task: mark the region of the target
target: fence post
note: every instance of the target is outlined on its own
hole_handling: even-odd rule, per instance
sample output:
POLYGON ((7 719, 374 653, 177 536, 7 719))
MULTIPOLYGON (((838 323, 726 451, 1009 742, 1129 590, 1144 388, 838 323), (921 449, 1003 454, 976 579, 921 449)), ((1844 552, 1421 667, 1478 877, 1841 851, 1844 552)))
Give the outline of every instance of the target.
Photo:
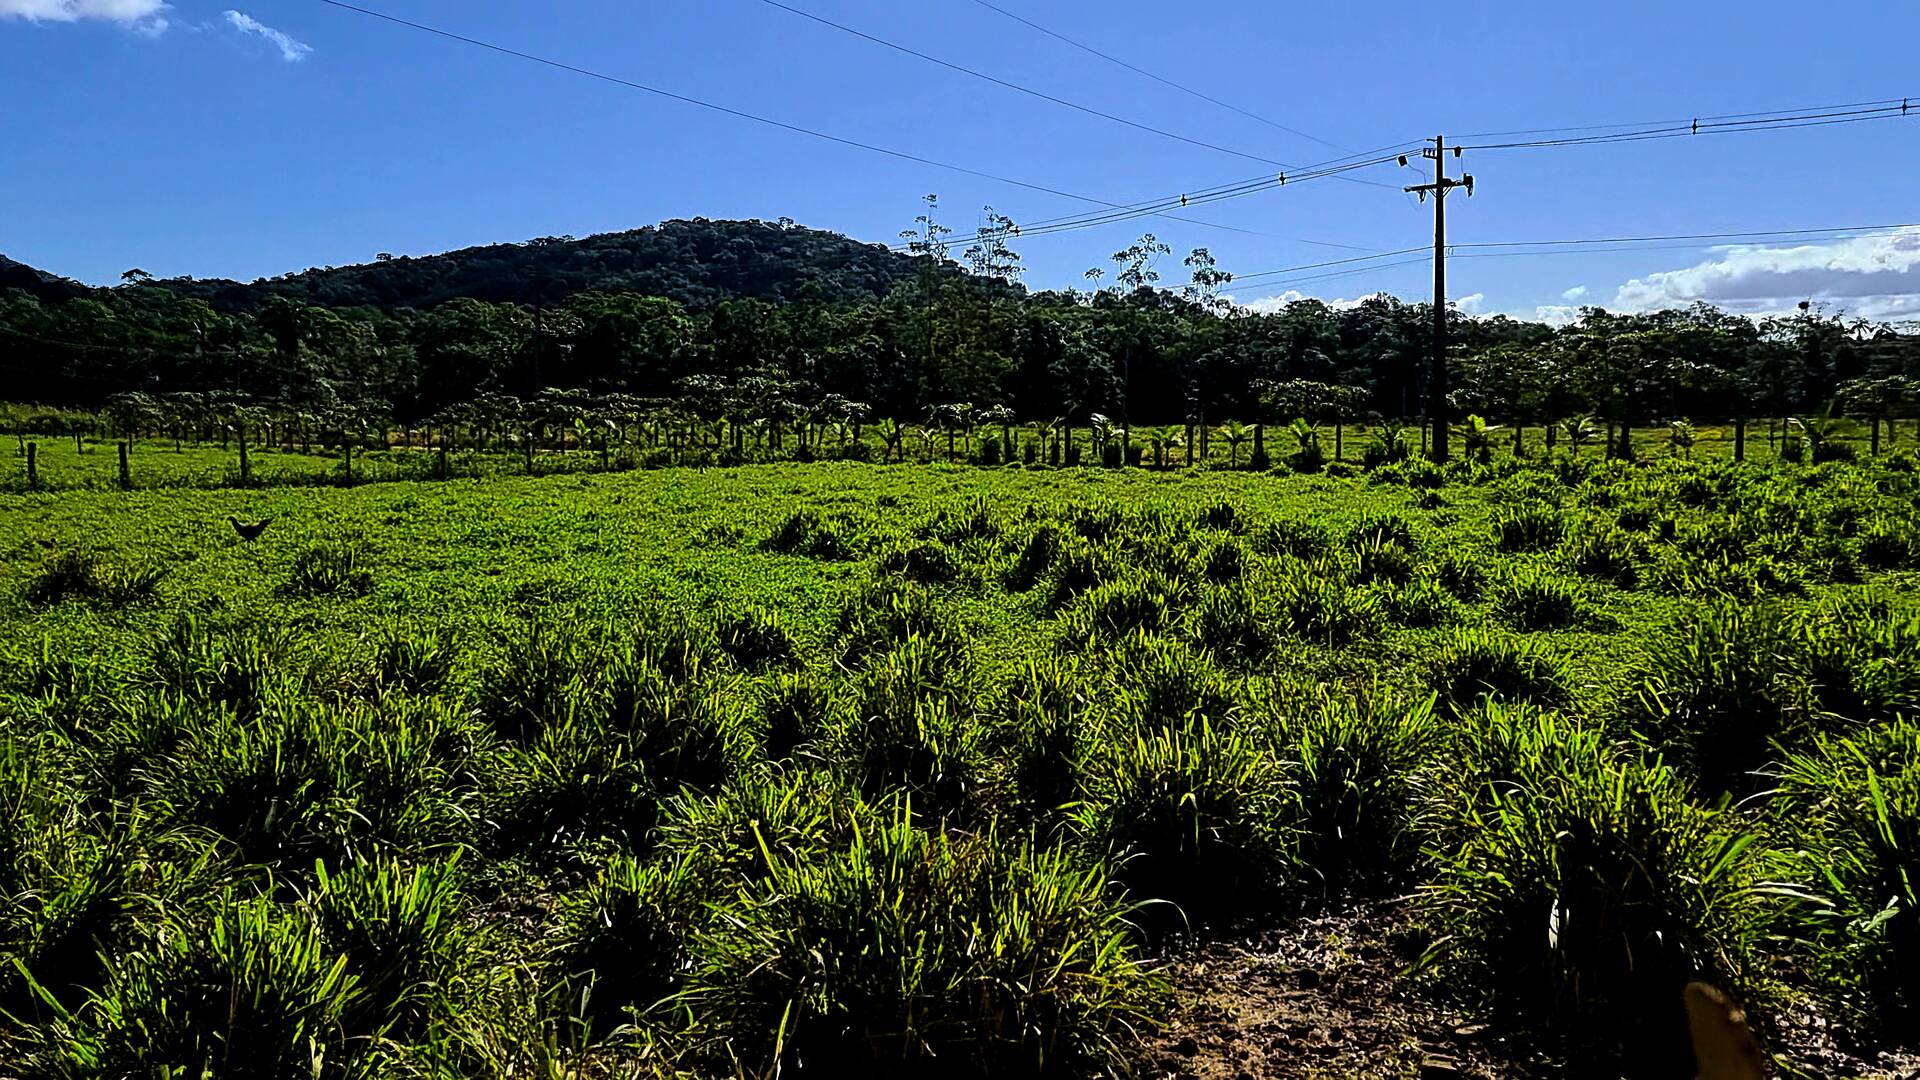
POLYGON ((1743 463, 1745 459, 1746 425, 1746 419, 1736 419, 1735 426, 1734 461, 1743 463))
POLYGON ((28 442, 26 446, 26 464, 29 489, 38 490, 37 461, 37 442, 28 442))
POLYGON ((118 443, 119 481, 122 490, 132 490, 129 461, 129 441, 124 440, 118 443))

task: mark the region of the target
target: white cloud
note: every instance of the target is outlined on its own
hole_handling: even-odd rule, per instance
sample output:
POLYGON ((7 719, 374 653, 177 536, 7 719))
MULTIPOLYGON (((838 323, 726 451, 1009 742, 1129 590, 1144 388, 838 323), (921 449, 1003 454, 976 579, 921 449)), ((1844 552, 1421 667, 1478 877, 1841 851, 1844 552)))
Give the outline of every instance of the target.
POLYGON ((228 10, 223 14, 230 25, 241 32, 256 34, 278 47, 284 62, 299 62, 312 52, 311 47, 283 32, 265 25, 246 14, 235 10, 228 10))
POLYGON ((1576 302, 1582 299, 1588 295, 1589 291, 1588 287, 1584 285, 1580 285, 1565 290, 1562 294, 1562 298, 1570 302, 1576 302))
POLYGON ((1534 309, 1533 320, 1557 327, 1569 325, 1580 319, 1580 308, 1570 305, 1540 305, 1534 309))
POLYGON ((1619 286, 1614 305, 1624 311, 1645 311, 1683 307, 1702 300, 1737 314, 1759 315, 1793 310, 1802 299, 1825 300, 1851 314, 1876 319, 1902 318, 1920 314, 1920 228, 1788 247, 1740 246, 1718 249, 1711 258, 1689 268, 1652 273, 1619 286))
POLYGON ((1477 292, 1466 296, 1458 298, 1453 302, 1456 309, 1463 314, 1471 316, 1481 314, 1483 310, 1485 301, 1485 293, 1477 292))
POLYGON ((168 22, 164 14, 170 6, 161 0, 0 0, 0 18, 18 18, 36 22, 70 22, 93 20, 113 22, 144 33, 156 34, 165 30, 168 22))
POLYGON ((1290 289, 1280 293, 1256 298, 1242 303, 1229 295, 1227 299, 1244 310, 1269 314, 1282 311, 1290 304, 1306 300, 1316 300, 1336 310, 1343 310, 1357 307, 1368 300, 1390 295, 1383 292, 1377 292, 1353 298, 1329 298, 1312 296, 1297 290, 1290 289))

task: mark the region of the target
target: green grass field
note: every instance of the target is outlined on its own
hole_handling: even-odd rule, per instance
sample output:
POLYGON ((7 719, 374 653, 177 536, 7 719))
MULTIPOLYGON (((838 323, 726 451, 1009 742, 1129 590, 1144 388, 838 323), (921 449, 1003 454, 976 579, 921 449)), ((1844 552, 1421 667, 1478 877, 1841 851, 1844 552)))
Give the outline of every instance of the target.
POLYGON ((0 952, 0 1060, 21 1076, 308 1075, 1064 1075, 1122 1074, 1169 1007, 1164 966, 1182 934, 1241 936, 1364 898, 1405 897, 1422 938, 1405 979, 1508 1034, 1531 1065, 1581 1054, 1635 1076, 1673 1072, 1687 1058, 1680 986, 1704 977, 1747 1001, 1783 1064, 1807 1068, 1804 1015, 1860 1059, 1902 1043, 1919 1000, 1920 916, 1907 874, 1920 849, 1920 477, 1911 454, 1809 467, 1716 461, 1509 460, 1441 469, 1416 461, 1344 477, 1227 471, 790 463, 702 469, 579 471, 333 486, 270 481, 335 460, 261 452, 255 488, 225 487, 218 449, 139 446, 136 467, 178 484, 114 491, 111 447, 75 457, 47 455, 51 491, 0 493, 0 723, 0 952), (237 538, 228 518, 272 521, 255 543, 237 538))

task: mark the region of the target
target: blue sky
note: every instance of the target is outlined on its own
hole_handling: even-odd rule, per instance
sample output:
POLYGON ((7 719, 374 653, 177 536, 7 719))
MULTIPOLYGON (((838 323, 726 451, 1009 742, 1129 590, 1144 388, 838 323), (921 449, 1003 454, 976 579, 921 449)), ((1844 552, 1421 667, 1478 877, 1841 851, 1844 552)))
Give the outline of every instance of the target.
MULTIPOLYGON (((55 272, 103 283, 136 265, 159 275, 250 277, 504 240, 625 229, 677 216, 780 218, 889 243, 936 191, 950 225, 973 228, 984 204, 1027 222, 1087 210, 1084 204, 816 140, 453 43, 308 0, 0 0, 0 71, 7 71, 8 108, 0 113, 0 252, 55 272)), ((1920 5, 1880 2, 1500 3, 1241 3, 1185 6, 1130 0, 994 0, 1004 8, 1220 99, 1353 151, 1428 135, 1690 117, 1920 95, 1911 43, 1920 39, 1920 5)), ((1263 174, 1263 163, 1158 137, 934 67, 753 0, 518 3, 368 0, 366 6, 782 120, 1099 199, 1125 203, 1263 174)), ((1479 194, 1450 202, 1451 238, 1460 243, 1920 222, 1920 108, 1913 119, 1619 145, 1469 153, 1479 194)), ((1768 310, 1810 294, 1877 317, 1920 315, 1920 233, 1740 250, 1646 250, 1454 261, 1450 294, 1470 310, 1533 314, 1581 303, 1642 307, 1706 296, 1737 310, 1768 310)), ((1205 102, 1052 40, 971 0, 789 0, 794 6, 1088 106, 1256 156, 1303 166, 1341 153, 1205 102)), ((1263 236, 1153 218, 1019 242, 1034 287, 1070 285, 1148 228, 1177 250, 1161 269, 1174 282, 1186 249, 1207 245, 1226 269, 1246 274, 1353 254, 1303 239, 1383 251, 1431 241, 1431 211, 1396 190, 1324 179, 1206 207, 1191 214, 1263 236)), ((1430 292, 1429 270, 1414 264, 1292 285, 1298 292, 1337 300, 1382 290, 1416 300, 1430 292)), ((1285 277, 1233 290, 1247 304, 1281 291, 1285 277)), ((1362 174, 1395 187, 1423 177, 1387 166, 1362 174)))

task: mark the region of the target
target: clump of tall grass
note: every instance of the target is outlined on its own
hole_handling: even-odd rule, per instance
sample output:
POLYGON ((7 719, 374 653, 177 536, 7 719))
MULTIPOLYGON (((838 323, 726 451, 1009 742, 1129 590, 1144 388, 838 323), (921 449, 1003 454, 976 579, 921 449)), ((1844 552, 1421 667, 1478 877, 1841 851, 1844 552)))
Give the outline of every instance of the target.
POLYGON ((50 1026, 33 1072, 53 1076, 211 1075, 310 1075, 317 1061, 341 1061, 349 1056, 345 1019, 364 995, 344 956, 329 949, 312 918, 264 900, 241 901, 228 894, 205 924, 174 918, 143 947, 120 958, 104 988, 66 1018, 50 1026))
POLYGON ((1649 639, 1631 682, 1633 689, 1621 704, 1625 724, 1677 766, 1696 778, 1704 794, 1754 789, 1757 772, 1773 758, 1775 744, 1795 740, 1809 721, 1805 685, 1795 672, 1794 647, 1787 632, 1785 613, 1778 608, 1728 604, 1704 611, 1649 639))
POLYGON ((1164 986, 1130 943, 1129 908, 1111 896, 1103 869, 1071 851, 985 833, 960 836, 919 828, 904 808, 875 824, 858 828, 844 847, 798 856, 771 855, 767 878, 725 908, 702 940, 685 995, 707 1029, 726 1039, 731 1053, 754 1074, 805 1065, 832 1075, 867 1075, 932 1066, 966 1075, 1024 1075, 1116 1067, 1164 986))
POLYGON ((1328 565, 1286 561, 1279 564, 1260 583, 1267 590, 1279 631, 1302 640, 1333 646, 1341 646, 1375 631, 1381 619, 1377 597, 1354 587, 1328 565))
POLYGON ((851 703, 851 712, 843 716, 834 735, 838 759, 845 762, 860 790, 874 797, 902 787, 915 795, 917 804, 937 813, 958 811, 977 793, 984 769, 984 731, 969 708, 972 692, 970 672, 937 642, 913 637, 873 660, 862 674, 851 703))
POLYGON ((1487 559, 1482 553, 1451 550, 1442 555, 1434 567, 1434 577, 1447 591, 1460 600, 1468 602, 1480 600, 1489 581, 1485 566, 1487 559))
POLYGON ((253 715, 273 690, 297 688, 304 678, 294 659, 295 645, 286 630, 254 623, 224 625, 200 616, 184 613, 173 620, 149 645, 141 677, 162 693, 177 695, 189 701, 228 707, 243 715, 253 715))
POLYGON ((1122 641, 1112 655, 1107 707, 1113 716, 1133 726, 1154 727, 1177 726, 1195 718, 1208 718, 1218 725, 1230 724, 1236 712, 1233 697, 1221 672, 1202 654, 1177 639, 1149 633, 1136 633, 1122 641))
POLYGON ((349 599, 364 596, 372 591, 374 580, 372 572, 364 565, 364 553, 356 545, 334 542, 309 546, 296 556, 288 577, 279 589, 283 596, 298 598, 333 597, 349 599))
POLYGON ((1200 528, 1225 532, 1237 535, 1248 533, 1250 527, 1244 511, 1237 504, 1224 500, 1212 503, 1200 511, 1196 517, 1196 522, 1200 528))
POLYGON ((1587 527, 1571 532, 1560 546, 1561 560, 1577 574, 1627 589, 1636 588, 1640 581, 1642 564, 1648 556, 1644 540, 1620 528, 1587 527))
POLYGON ((1075 800, 1087 770, 1099 750, 1100 727, 1089 700, 1099 694, 1086 685, 1078 667, 1056 659, 1027 660, 1017 671, 992 710, 993 723, 991 738, 1004 769, 1010 803, 1027 818, 1043 818, 1075 800))
POLYGON ((1410 555, 1418 553, 1419 545, 1411 523, 1405 516, 1392 512, 1375 512, 1364 517, 1349 530, 1345 538, 1347 547, 1356 551, 1387 546, 1396 547, 1410 555))
POLYGON ((839 612, 834 631, 843 663, 858 666, 910 639, 917 639, 954 660, 967 655, 966 633, 959 620, 938 605, 924 589, 891 579, 877 579, 866 584, 839 612))
POLYGON ((781 673, 765 684, 758 700, 759 736, 768 761, 780 761, 791 757, 803 747, 816 742, 827 734, 836 696, 836 683, 820 675, 808 672, 781 673))
POLYGON ((562 902, 560 933, 550 961, 559 973, 578 988, 589 1017, 608 1029, 647 1013, 679 991, 692 958, 692 938, 704 925, 706 899, 720 891, 719 883, 706 881, 699 861, 665 855, 644 861, 622 854, 607 862, 592 885, 562 902))
POLYGON ((1083 645, 1113 645, 1137 631, 1157 631, 1171 624, 1184 589, 1175 581, 1153 573, 1133 573, 1101 584, 1083 593, 1069 610, 1063 621, 1069 639, 1083 645))
POLYGON ((475 697, 476 711, 506 738, 525 742, 537 737, 541 729, 564 720, 574 705, 586 693, 601 658, 597 644, 574 625, 530 619, 511 629, 493 650, 483 654, 475 697))
POLYGON ((801 508, 789 514, 762 543, 764 550, 828 561, 844 561, 858 557, 862 532, 858 523, 843 515, 826 516, 811 508, 801 508))
POLYGON ((1268 523, 1252 534, 1256 549, 1266 555, 1283 555, 1302 560, 1318 559, 1330 552, 1333 546, 1332 535, 1322 526, 1309 520, 1298 518, 1280 518, 1268 523))
POLYGON ((1517 629, 1531 631, 1563 629, 1594 620, 1595 615, 1581 586, 1543 566, 1526 565, 1509 570, 1495 586, 1492 597, 1493 610, 1517 629))
POLYGON ((1786 869, 1807 889, 1793 913, 1797 932, 1812 945, 1807 959, 1840 1011, 1887 1038, 1909 1029, 1920 1016, 1920 886, 1912 871, 1920 852, 1920 729, 1910 720, 1848 738, 1826 738, 1808 752, 1790 758, 1781 772, 1781 793, 1799 824, 1799 842, 1785 856, 1786 869))
POLYGON ((1043 522, 1035 527, 1022 543, 1004 577, 1006 587, 1017 592, 1025 592, 1043 580, 1051 569, 1054 557, 1060 551, 1063 541, 1062 533, 1054 524, 1043 522))
POLYGON ((1255 605, 1251 590, 1238 583, 1207 589, 1186 617, 1186 631, 1192 639, 1222 664, 1241 667, 1257 665, 1272 653, 1275 643, 1255 605))
POLYGON ((638 843, 655 824, 658 808, 656 790, 644 763, 620 736, 595 717, 577 716, 542 729, 535 740, 524 748, 510 748, 498 761, 504 775, 496 783, 490 817, 500 823, 493 841, 509 848, 531 849, 563 844, 576 837, 610 837, 638 843))
POLYGON ((151 598, 165 573, 164 569, 152 564, 121 567, 108 566, 93 550, 70 548, 54 556, 26 580, 23 592, 26 602, 35 605, 53 605, 72 600, 118 606, 135 604, 151 598))
POLYGON ((1485 698, 1558 706, 1567 700, 1568 688, 1559 664, 1550 651, 1531 640, 1477 628, 1459 630, 1443 642, 1427 661, 1426 682, 1437 695, 1442 709, 1451 716, 1463 716, 1485 698))
POLYGON ((1871 523, 1859 540, 1860 560, 1868 567, 1878 570, 1910 569, 1920 565, 1920 526, 1911 518, 1890 518, 1871 523))
POLYGON ((343 958, 357 993, 340 1018, 346 1029, 357 1034, 402 1041, 417 1040, 456 1009, 474 958, 475 939, 465 920, 457 858, 406 867, 384 858, 358 863, 336 873, 319 869, 316 888, 307 900, 326 950, 343 958))
POLYGON ((1529 722, 1530 713, 1489 706, 1504 731, 1480 735, 1466 745, 1490 759, 1467 757, 1436 773, 1434 874, 1422 903, 1442 941, 1430 958, 1450 985, 1473 992, 1502 1023, 1548 1036, 1570 1051, 1595 1053, 1632 1075, 1653 1075, 1691 1057, 1681 990, 1693 978, 1740 987, 1759 937, 1762 913, 1754 889, 1759 868, 1750 835, 1731 817, 1693 805, 1684 782, 1663 765, 1615 759, 1595 737, 1568 733, 1560 722, 1529 722))
POLYGON ((1175 905, 1177 913, 1144 908, 1140 916, 1159 926, 1261 910, 1294 878, 1297 858, 1295 795, 1288 785, 1285 766, 1247 734, 1198 718, 1169 726, 1142 728, 1113 745, 1099 772, 1088 778, 1085 800, 1074 811, 1075 830, 1089 850, 1107 857, 1134 901, 1159 900, 1175 905))
POLYGON ((1920 607, 1892 593, 1871 592, 1827 600, 1801 613, 1791 621, 1792 646, 1807 679, 1811 706, 1822 716, 1862 725, 1920 714, 1920 607))
POLYGON ((436 629, 411 630, 398 622, 380 628, 372 638, 373 657, 372 674, 375 686, 415 695, 437 694, 447 689, 450 684, 459 653, 457 646, 451 638, 436 629))
POLYGON ((1523 505, 1504 510, 1494 516, 1492 524, 1497 550, 1511 553, 1528 553, 1545 551, 1559 544, 1565 536, 1567 527, 1565 516, 1558 509, 1540 505, 1523 505))
POLYGON ((893 545, 882 551, 876 562, 877 570, 923 585, 948 584, 959 580, 967 573, 967 566, 951 547, 937 540, 926 539, 893 545))
POLYGON ((1391 886, 1411 868, 1421 843, 1413 818, 1416 779, 1440 745, 1443 729, 1436 719, 1431 700, 1396 705, 1370 696, 1322 690, 1276 714, 1270 734, 1289 759, 1289 774, 1298 804, 1295 821, 1301 862, 1330 891, 1391 886))
POLYGON ((1395 583, 1384 582, 1374 586, 1382 611, 1388 619, 1403 626, 1425 628, 1450 625, 1460 621, 1465 616, 1461 604, 1437 577, 1426 574, 1419 574, 1395 583))
POLYGON ((758 608, 735 613, 723 619, 717 629, 718 648, 741 668, 752 671, 775 667, 791 666, 799 661, 798 649, 778 613, 768 609, 758 608))

